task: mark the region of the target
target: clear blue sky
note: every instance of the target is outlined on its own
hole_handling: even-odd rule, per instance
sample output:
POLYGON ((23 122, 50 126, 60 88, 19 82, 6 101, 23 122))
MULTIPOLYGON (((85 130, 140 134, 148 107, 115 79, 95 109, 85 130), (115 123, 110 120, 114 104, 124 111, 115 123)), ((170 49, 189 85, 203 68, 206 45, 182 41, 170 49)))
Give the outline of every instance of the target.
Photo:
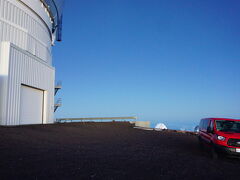
POLYGON ((158 122, 163 122, 172 127, 191 127, 198 123, 199 119, 205 117, 219 117, 240 118, 240 0, 100 0, 74 0, 70 1, 66 0, 64 12, 63 27, 63 41, 53 48, 54 65, 56 69, 56 80, 62 80, 63 88, 57 96, 62 98, 63 106, 56 112, 56 117, 84 117, 107 116, 123 116, 136 115, 141 120, 150 120, 153 125, 158 122))

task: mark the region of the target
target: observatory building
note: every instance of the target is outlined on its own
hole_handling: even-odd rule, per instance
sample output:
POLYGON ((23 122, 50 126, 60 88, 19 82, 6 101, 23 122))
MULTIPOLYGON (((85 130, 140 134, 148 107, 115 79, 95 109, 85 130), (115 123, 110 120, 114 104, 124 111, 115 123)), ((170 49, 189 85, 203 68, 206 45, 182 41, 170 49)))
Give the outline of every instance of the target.
POLYGON ((55 70, 52 64, 52 59, 51 48, 55 41, 61 41, 61 26, 62 8, 63 0, 0 0, 0 125, 6 126, 28 124, 42 124, 53 123, 54 119, 54 94, 55 70))

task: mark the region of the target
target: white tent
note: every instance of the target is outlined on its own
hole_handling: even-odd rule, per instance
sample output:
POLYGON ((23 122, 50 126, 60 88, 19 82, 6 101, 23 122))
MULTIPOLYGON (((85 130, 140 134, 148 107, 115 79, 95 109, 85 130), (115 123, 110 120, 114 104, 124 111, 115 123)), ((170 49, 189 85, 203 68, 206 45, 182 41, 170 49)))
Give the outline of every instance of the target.
POLYGON ((168 129, 165 124, 161 123, 159 123, 155 126, 155 130, 159 130, 159 131, 163 130, 168 129))

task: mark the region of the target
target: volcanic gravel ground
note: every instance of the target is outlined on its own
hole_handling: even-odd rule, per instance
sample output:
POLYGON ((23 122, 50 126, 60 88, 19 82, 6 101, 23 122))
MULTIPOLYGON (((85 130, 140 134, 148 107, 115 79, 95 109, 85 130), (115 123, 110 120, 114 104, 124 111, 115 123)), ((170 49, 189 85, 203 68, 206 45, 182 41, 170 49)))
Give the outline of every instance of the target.
POLYGON ((231 159, 226 157, 215 160, 205 151, 199 150, 197 137, 193 135, 174 132, 169 132, 147 131, 133 128, 128 122, 110 122, 108 123, 76 123, 45 125, 39 125, 12 127, 0 127, 0 180, 9 179, 35 179, 128 179, 203 179, 240 179, 240 159, 231 159))

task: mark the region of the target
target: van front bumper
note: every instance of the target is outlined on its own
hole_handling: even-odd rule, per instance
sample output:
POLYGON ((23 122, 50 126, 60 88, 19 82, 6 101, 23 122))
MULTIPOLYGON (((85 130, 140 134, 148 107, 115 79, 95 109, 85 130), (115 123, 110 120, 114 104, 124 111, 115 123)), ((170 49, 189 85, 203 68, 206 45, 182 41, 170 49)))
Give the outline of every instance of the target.
POLYGON ((215 145, 215 147, 216 151, 224 153, 231 155, 238 156, 240 156, 240 152, 237 152, 236 149, 240 149, 240 148, 232 148, 224 146, 219 145, 215 145))

